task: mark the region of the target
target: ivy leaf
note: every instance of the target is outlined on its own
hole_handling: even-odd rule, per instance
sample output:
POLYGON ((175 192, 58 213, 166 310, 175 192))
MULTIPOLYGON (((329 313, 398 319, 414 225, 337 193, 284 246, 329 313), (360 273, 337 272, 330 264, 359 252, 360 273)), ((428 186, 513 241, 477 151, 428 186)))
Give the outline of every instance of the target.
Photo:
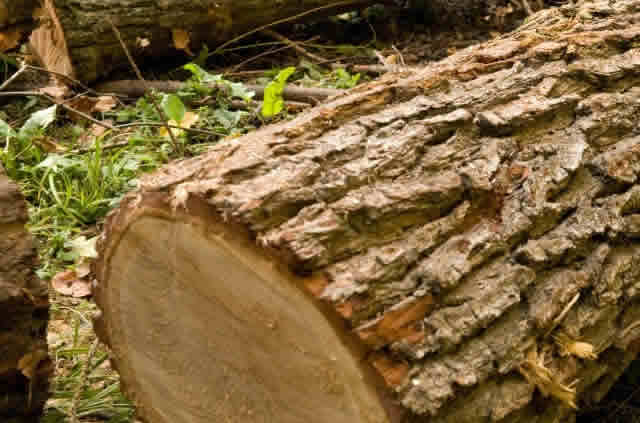
POLYGON ((241 120, 245 116, 249 114, 244 111, 231 111, 224 109, 216 109, 213 114, 216 120, 227 130, 236 129, 241 120))
POLYGON ((32 114, 28 120, 23 125, 19 132, 19 136, 27 136, 35 131, 39 130, 44 129, 55 120, 56 116, 57 105, 54 105, 46 109, 41 110, 32 114))
POLYGON ((348 72, 342 68, 340 68, 335 71, 336 79, 336 88, 345 89, 349 89, 354 87, 359 82, 361 75, 358 73, 353 75, 348 72))
POLYGON ((182 120, 185 115, 186 109, 183 103, 177 95, 173 94, 165 94, 162 99, 161 106, 165 114, 172 120, 178 122, 182 120))
POLYGON ((196 64, 194 63, 190 63, 183 66, 184 69, 190 71, 197 82, 203 83, 207 83, 220 82, 222 79, 222 75, 218 74, 218 75, 211 74, 196 64))
POLYGON ((262 108, 262 117, 269 118, 274 116, 281 112, 284 108, 283 92, 288 78, 295 72, 296 68, 294 67, 288 67, 279 72, 275 79, 268 84, 265 88, 264 97, 262 108))
POLYGON ((234 97, 240 98, 246 101, 250 100, 255 96, 255 92, 247 89, 245 85, 241 83, 228 82, 228 84, 231 89, 231 96, 234 97))

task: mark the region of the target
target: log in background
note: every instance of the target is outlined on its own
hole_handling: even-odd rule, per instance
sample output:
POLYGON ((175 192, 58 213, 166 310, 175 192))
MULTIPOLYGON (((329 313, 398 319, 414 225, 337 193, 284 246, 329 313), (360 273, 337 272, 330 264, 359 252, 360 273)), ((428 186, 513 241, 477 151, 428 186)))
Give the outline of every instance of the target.
POLYGON ((51 369, 47 354, 46 336, 48 317, 48 285, 35 276, 37 256, 33 240, 24 228, 27 218, 26 204, 16 185, 9 180, 0 165, 0 420, 9 423, 37 422, 43 406, 48 396, 48 379, 51 369), (23 370, 30 374, 30 378, 26 377, 23 370))
MULTIPOLYGON (((514 33, 465 50, 415 73, 396 73, 355 89, 288 122, 222 143, 205 156, 177 163, 143 179, 140 190, 127 196, 107 223, 97 273, 100 284, 97 299, 104 314, 98 323, 102 338, 111 345, 127 391, 136 399, 142 418, 165 422, 157 410, 180 409, 180 404, 149 401, 144 380, 138 380, 130 358, 141 351, 151 361, 174 356, 194 380, 216 364, 208 354, 189 364, 170 339, 189 309, 171 301, 172 279, 194 266, 189 262, 167 263, 167 250, 187 248, 189 237, 172 238, 166 234, 205 231, 208 225, 224 234, 210 240, 240 246, 249 241, 260 246, 264 258, 284 265, 301 285, 343 322, 344 335, 364 348, 368 365, 383 378, 393 403, 380 401, 389 413, 386 422, 565 422, 574 419, 573 400, 581 406, 599 401, 637 354, 640 332, 638 298, 640 291, 640 137, 637 118, 640 114, 640 2, 632 0, 587 2, 537 13, 514 33), (149 338, 127 339, 123 321, 148 321, 149 338), (152 275, 157 292, 120 302, 127 289, 143 293, 146 275, 152 275), (591 361, 576 355, 577 341, 593 347, 599 358, 591 361), (151 300, 170 315, 143 315, 151 300), (117 253, 119 245, 142 245, 132 254, 117 253), (169 269, 174 275, 154 275, 148 264, 169 269), (139 229, 158 218, 155 235, 139 229)), ((190 394, 189 411, 202 416, 217 396, 231 395, 220 384, 202 387, 186 383, 179 388, 190 394), (199 389, 208 394, 198 402, 199 389)), ((204 272, 198 290, 218 275, 204 272)), ((215 339, 216 321, 204 340, 215 339)), ((181 374, 182 367, 166 371, 181 374)))
MULTIPOLYGON (((47 0, 36 30, 31 40, 31 48, 48 69, 72 76, 86 82, 92 82, 107 76, 115 70, 130 68, 129 62, 111 26, 111 20, 121 33, 124 41, 138 62, 187 61, 190 57, 185 51, 174 48, 173 30, 179 30, 188 34, 190 50, 197 54, 205 44, 212 50, 237 36, 283 20, 289 25, 296 21, 307 22, 315 17, 334 15, 346 11, 361 9, 376 4, 398 4, 404 2, 392 0, 348 0, 338 1, 316 0, 281 0, 276 2, 265 0, 166 0, 149 2, 145 0, 47 0)), ((430 16, 437 26, 447 22, 453 25, 483 25, 498 9, 510 5, 507 0, 434 0, 427 2, 415 1, 416 13, 430 16)), ((35 6, 35 1, 0 0, 0 30, 9 22, 3 18, 3 9, 27 18, 35 6)), ((509 22, 519 19, 522 13, 509 14, 509 22)))

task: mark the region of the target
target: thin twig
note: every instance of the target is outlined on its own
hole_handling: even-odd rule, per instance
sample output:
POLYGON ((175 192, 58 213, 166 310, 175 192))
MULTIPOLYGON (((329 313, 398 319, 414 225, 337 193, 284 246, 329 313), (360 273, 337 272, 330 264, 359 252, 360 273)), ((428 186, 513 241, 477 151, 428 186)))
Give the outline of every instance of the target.
POLYGON ((305 56, 313 61, 319 62, 323 62, 325 59, 312 53, 308 51, 296 42, 284 36, 277 32, 270 29, 266 29, 261 31, 262 33, 271 37, 275 39, 283 42, 288 45, 302 55, 305 56))
POLYGON ((30 65, 26 65, 27 69, 31 69, 32 70, 41 72, 56 76, 66 80, 71 83, 79 86, 85 90, 95 95, 101 94, 94 91, 86 85, 80 81, 73 78, 68 75, 41 67, 30 65))
POLYGON ((73 108, 64 103, 65 102, 56 101, 56 99, 45 93, 36 91, 21 91, 19 92, 0 92, 0 97, 5 96, 35 96, 45 98, 51 102, 51 103, 56 104, 68 111, 92 122, 98 125, 106 128, 111 130, 116 129, 112 125, 96 119, 89 115, 73 108))
MULTIPOLYGON (((139 80, 146 86, 146 81, 135 62, 129 50, 123 40, 120 32, 115 25, 110 17, 107 18, 127 57, 130 64, 139 80)), ((158 105, 156 100, 152 94, 149 97, 156 111, 164 122, 171 140, 175 149, 184 150, 171 130, 168 124, 169 119, 158 105)))
POLYGON ((7 87, 23 73, 27 70, 27 65, 23 64, 18 70, 1 85, 0 86, 0 91, 2 91, 7 87))
POLYGON ((0 92, 0 97, 24 96, 40 96, 43 94, 37 91, 2 91, 4 92, 0 92))
MULTIPOLYGON (((123 141, 99 146, 101 150, 107 150, 122 147, 128 146, 130 142, 128 141, 123 141)), ((92 146, 93 147, 88 147, 76 149, 69 151, 69 153, 74 154, 83 154, 96 151, 98 147, 92 146)))
POLYGON ((47 98, 54 103, 58 105, 68 111, 92 122, 107 129, 112 130, 117 129, 112 125, 103 121, 98 120, 87 114, 79 111, 63 103, 58 103, 52 98, 48 96, 43 94, 43 96, 47 98))
POLYGON ((91 368, 91 364, 94 355, 97 349, 99 343, 98 339, 95 339, 89 350, 83 371, 81 380, 74 393, 71 405, 70 414, 71 423, 79 423, 79 420, 77 416, 77 406, 81 393, 86 385, 87 381, 91 368))
POLYGON ((286 45, 281 47, 265 51, 257 55, 251 57, 232 67, 230 72, 235 72, 239 69, 247 64, 252 62, 262 57, 282 51, 292 47, 288 45, 286 45))

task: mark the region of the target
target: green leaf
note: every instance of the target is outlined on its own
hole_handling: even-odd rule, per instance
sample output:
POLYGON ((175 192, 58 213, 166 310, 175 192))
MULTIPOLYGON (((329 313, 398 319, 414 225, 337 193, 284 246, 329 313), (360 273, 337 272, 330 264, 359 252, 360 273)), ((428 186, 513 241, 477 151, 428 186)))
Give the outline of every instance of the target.
POLYGON ((165 94, 162 99, 161 106, 165 114, 172 120, 179 123, 181 122, 186 112, 186 109, 183 103, 177 95, 173 94, 165 94))
POLYGON ((340 68, 334 71, 336 76, 336 88, 345 89, 349 89, 354 87, 359 82, 361 75, 358 73, 353 75, 348 72, 342 68, 340 68))
POLYGON ((305 70, 307 74, 312 80, 316 80, 317 81, 322 79, 323 78, 323 74, 322 73, 317 66, 309 61, 302 59, 299 64, 299 68, 300 67, 305 70))
POLYGON ((43 168, 48 169, 55 173, 68 168, 81 165, 81 161, 77 159, 72 159, 59 154, 51 153, 42 161, 35 166, 35 168, 43 168))
POLYGON ((30 118, 26 121, 20 130, 19 136, 28 136, 35 131, 39 130, 44 129, 55 120, 56 116, 57 105, 54 105, 46 109, 41 110, 32 114, 30 118))
POLYGON ((244 111, 231 111, 224 109, 216 109, 213 113, 215 118, 225 129, 229 130, 236 129, 241 120, 245 116, 249 114, 244 111))
POLYGON ((222 78, 222 75, 218 74, 210 74, 195 63, 190 63, 182 67, 191 72, 193 76, 193 80, 197 83, 202 84, 216 84, 221 85, 229 89, 230 95, 231 97, 240 98, 246 101, 250 100, 254 97, 255 92, 248 90, 244 84, 231 82, 222 78))
POLYGON ((205 43, 198 55, 193 61, 194 64, 201 67, 205 65, 207 60, 209 56, 209 51, 208 47, 205 43))
POLYGON ((266 118, 272 117, 281 112, 284 108, 284 100, 282 95, 288 78, 295 72, 296 68, 294 67, 288 67, 279 72, 275 79, 268 84, 265 88, 264 97, 262 108, 262 116, 266 118))
POLYGON ((183 69, 190 71, 196 81, 203 83, 207 83, 220 82, 222 79, 222 75, 217 75, 211 74, 206 71, 196 64, 194 63, 191 63, 184 65, 183 69))
POLYGON ((0 119, 0 137, 12 138, 16 136, 17 135, 15 131, 11 128, 9 124, 4 121, 4 120, 0 119))
POLYGON ((246 101, 251 100, 255 96, 255 92, 247 89, 245 85, 241 83, 237 83, 224 81, 231 89, 231 96, 234 97, 240 98, 246 101))

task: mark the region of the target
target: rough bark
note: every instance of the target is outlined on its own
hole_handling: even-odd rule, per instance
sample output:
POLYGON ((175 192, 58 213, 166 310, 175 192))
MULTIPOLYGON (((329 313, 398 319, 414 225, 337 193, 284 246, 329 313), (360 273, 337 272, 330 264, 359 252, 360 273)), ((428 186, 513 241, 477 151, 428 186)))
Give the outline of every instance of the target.
POLYGON ((128 47, 137 59, 171 57, 188 57, 184 51, 177 51, 174 47, 172 30, 183 30, 188 32, 190 41, 189 46, 196 54, 204 43, 212 48, 236 36, 261 26, 304 13, 306 18, 312 10, 318 9, 318 14, 326 15, 377 3, 373 0, 359 0, 332 2, 325 0, 286 0, 275 2, 263 0, 200 0, 166 0, 150 2, 146 0, 56 0, 54 8, 49 9, 49 19, 36 31, 34 47, 48 67, 89 82, 105 76, 115 69, 129 65, 126 56, 109 23, 110 18, 121 32, 128 47), (52 48, 57 51, 56 57, 47 59, 52 48), (140 43, 143 39, 149 41, 149 45, 143 48, 140 43))
POLYGON ((223 143, 202 157, 175 163, 142 180, 139 190, 127 196, 106 223, 97 268, 100 336, 111 345, 127 391, 137 401, 142 418, 155 423, 207 422, 215 414, 221 421, 344 422, 566 422, 574 419, 574 407, 599 401, 636 355, 639 345, 640 175, 640 48, 640 2, 634 0, 568 5, 536 14, 512 34, 467 49, 415 73, 396 73, 355 89, 290 121, 223 143))
POLYGON ((0 0, 0 53, 16 49, 21 43, 27 39, 35 23, 33 18, 33 14, 39 0, 0 0))
POLYGON ((29 25, 33 23, 33 12, 38 4, 38 0, 0 0, 0 31, 12 26, 21 25, 29 25))
POLYGON ((4 422, 16 423, 37 422, 47 396, 49 373, 51 369, 47 354, 46 333, 48 318, 48 293, 46 284, 37 278, 34 272, 37 258, 32 239, 24 229, 27 217, 26 205, 16 186, 9 180, 0 165, 0 375, 0 419, 4 422))

